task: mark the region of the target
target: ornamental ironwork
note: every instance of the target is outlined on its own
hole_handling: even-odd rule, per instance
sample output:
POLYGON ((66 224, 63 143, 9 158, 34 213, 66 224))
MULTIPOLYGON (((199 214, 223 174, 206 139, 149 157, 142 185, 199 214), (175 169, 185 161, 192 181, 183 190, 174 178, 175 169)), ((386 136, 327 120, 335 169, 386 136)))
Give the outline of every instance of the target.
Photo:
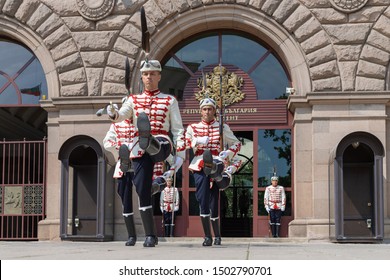
POLYGON ((368 1, 369 0, 329 0, 332 6, 336 9, 343 12, 347 13, 351 13, 356 11, 364 7, 368 1))
POLYGON ((26 186, 24 189, 24 214, 43 214, 43 197, 44 193, 43 192, 43 186, 26 186))
POLYGON ((220 99, 222 94, 223 105, 228 106, 234 103, 237 103, 245 98, 245 94, 240 89, 243 87, 244 79, 232 72, 230 72, 223 66, 215 66, 212 72, 206 73, 204 77, 198 78, 197 83, 198 86, 201 90, 195 93, 196 100, 200 101, 206 97, 211 98, 215 100, 217 104, 220 104, 220 99))
POLYGON ((77 8, 79 12, 84 18, 95 21, 102 19, 110 15, 115 5, 115 0, 76 0, 77 4, 77 8))

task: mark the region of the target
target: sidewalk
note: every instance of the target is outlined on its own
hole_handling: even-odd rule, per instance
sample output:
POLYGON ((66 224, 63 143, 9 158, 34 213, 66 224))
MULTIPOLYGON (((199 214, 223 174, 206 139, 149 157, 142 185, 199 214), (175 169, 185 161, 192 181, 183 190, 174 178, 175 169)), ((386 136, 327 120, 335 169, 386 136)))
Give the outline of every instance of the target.
POLYGON ((390 260, 390 242, 386 241, 380 244, 352 243, 341 244, 321 240, 309 241, 302 239, 281 238, 277 239, 267 238, 223 238, 221 246, 202 247, 203 238, 159 238, 159 244, 154 248, 146 248, 142 246, 144 238, 140 237, 135 247, 124 247, 124 241, 98 242, 46 241, 32 241, 28 242, 18 241, 0 241, 0 260, 7 260, 170 260, 298 260, 390 260))

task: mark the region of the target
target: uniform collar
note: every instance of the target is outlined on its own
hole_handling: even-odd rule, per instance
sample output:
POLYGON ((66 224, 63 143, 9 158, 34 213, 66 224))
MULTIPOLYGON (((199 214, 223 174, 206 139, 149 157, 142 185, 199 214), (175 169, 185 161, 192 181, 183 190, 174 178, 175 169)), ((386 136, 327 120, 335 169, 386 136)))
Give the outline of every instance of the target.
POLYGON ((145 94, 150 96, 154 96, 160 93, 160 91, 161 90, 157 89, 152 91, 146 90, 144 92, 145 94))

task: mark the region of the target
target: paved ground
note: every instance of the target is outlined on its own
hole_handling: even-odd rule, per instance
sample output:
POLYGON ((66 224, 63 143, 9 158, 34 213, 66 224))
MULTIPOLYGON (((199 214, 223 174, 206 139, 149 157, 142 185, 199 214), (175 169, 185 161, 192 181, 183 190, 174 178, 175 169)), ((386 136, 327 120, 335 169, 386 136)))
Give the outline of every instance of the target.
POLYGON ((301 239, 248 238, 223 238, 222 246, 202 247, 203 238, 160 238, 158 246, 154 248, 146 248, 142 246, 143 238, 140 238, 135 247, 125 247, 123 241, 101 242, 41 241, 32 242, 0 241, 0 260, 7 260, 170 260, 298 260, 390 260, 390 241, 386 241, 380 244, 353 244, 349 243, 345 244, 334 243, 327 241, 309 241, 301 239))

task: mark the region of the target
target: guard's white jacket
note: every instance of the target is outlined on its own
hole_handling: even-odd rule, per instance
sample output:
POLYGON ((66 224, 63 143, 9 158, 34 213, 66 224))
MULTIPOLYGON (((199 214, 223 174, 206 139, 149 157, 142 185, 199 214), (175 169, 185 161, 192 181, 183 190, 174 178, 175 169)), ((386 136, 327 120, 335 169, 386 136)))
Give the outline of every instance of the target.
POLYGON ((176 146, 177 155, 184 159, 185 155, 184 128, 183 128, 181 116, 177 100, 174 96, 162 93, 158 90, 150 91, 145 90, 142 94, 134 95, 130 95, 125 103, 124 102, 119 111, 115 115, 113 121, 118 122, 127 119, 133 119, 136 129, 135 135, 133 139, 133 147, 131 150, 130 158, 134 158, 141 157, 144 152, 138 145, 138 130, 136 126, 138 117, 141 112, 145 112, 149 117, 151 128, 151 134, 154 136, 164 137, 176 146), (169 132, 172 132, 172 140, 169 138, 169 132))
POLYGON ((179 193, 177 188, 172 186, 170 187, 165 187, 160 196, 160 208, 161 212, 165 211, 167 212, 178 211, 179 209, 179 193))
MULTIPOLYGON (((211 152, 214 158, 224 161, 224 160, 219 157, 219 152, 221 151, 220 142, 219 126, 219 122, 214 119, 209 123, 202 120, 198 123, 191 124, 187 127, 185 136, 187 148, 192 148, 194 153, 194 157, 189 166, 189 169, 193 171, 200 171, 203 167, 203 154, 205 149, 209 149, 211 152), (197 137, 202 137, 207 135, 209 138, 207 145, 196 145, 197 137)), ((228 157, 226 161, 230 161, 239 151, 241 147, 241 143, 236 137, 233 133, 228 125, 224 123, 223 130, 223 138, 224 144, 230 147, 227 149, 228 157)))
POLYGON ((285 194, 284 187, 278 185, 275 187, 271 185, 267 187, 266 188, 264 196, 264 205, 267 212, 272 209, 276 210, 280 209, 281 211, 285 211, 286 202, 286 198, 285 194))

